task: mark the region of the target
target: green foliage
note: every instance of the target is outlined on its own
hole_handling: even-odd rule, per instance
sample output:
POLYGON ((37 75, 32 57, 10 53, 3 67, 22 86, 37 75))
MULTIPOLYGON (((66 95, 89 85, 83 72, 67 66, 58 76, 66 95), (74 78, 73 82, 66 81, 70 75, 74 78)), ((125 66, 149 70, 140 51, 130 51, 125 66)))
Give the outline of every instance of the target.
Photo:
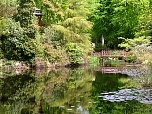
POLYGON ((53 63, 64 61, 74 63, 81 63, 83 58, 87 58, 87 56, 93 49, 91 39, 96 45, 96 50, 108 48, 117 48, 119 43, 122 43, 118 46, 129 48, 135 47, 142 44, 148 44, 150 45, 152 37, 152 20, 151 22, 152 14, 151 16, 152 7, 151 9, 152 4, 151 0, 98 0, 60 0, 1 0, 0 3, 0 45, 1 49, 0 54, 0 58, 6 57, 7 59, 24 60, 33 60, 36 58, 43 58, 43 60, 47 60, 53 63), (37 17, 33 15, 35 7, 37 7, 41 10, 43 14, 42 19, 43 27, 44 31, 39 30, 37 23, 37 17), (102 45, 102 38, 106 39, 105 40, 105 45, 102 45), (91 38, 93 35, 93 39, 91 38), (121 37, 125 39, 121 39, 121 37))
POLYGON ((5 58, 13 60, 25 60, 30 61, 39 60, 36 58, 40 58, 45 61, 49 61, 51 63, 69 63, 69 61, 72 63, 82 63, 82 58, 86 57, 88 53, 92 52, 91 35, 92 23, 87 20, 87 14, 89 13, 87 4, 88 5, 89 0, 85 1, 75 0, 77 1, 65 0, 61 1, 59 0, 53 1, 55 0, 16 0, 14 6, 12 6, 16 8, 17 12, 10 16, 10 18, 6 18, 3 14, 3 18, 0 19, 1 26, 0 27, 0 36, 1 40, 0 44, 2 51, 4 54, 5 58), (37 17, 33 15, 35 6, 41 9, 43 14, 42 19, 43 27, 44 31, 38 30, 37 21, 37 17))
POLYGON ((3 51, 5 56, 11 59, 14 57, 17 57, 18 56, 16 51, 19 49, 17 49, 21 44, 22 46, 22 40, 19 39, 23 39, 23 31, 19 24, 20 23, 16 23, 11 19, 2 19, 1 22, 1 33, 2 37, 1 38, 1 48, 3 51), (14 49, 14 53, 13 51, 14 49))
POLYGON ((43 56, 43 47, 41 47, 40 35, 38 38, 38 34, 40 34, 35 26, 32 25, 34 25, 33 20, 34 19, 33 14, 34 4, 32 0, 18 0, 18 6, 17 10, 18 10, 17 14, 14 15, 15 21, 11 18, 3 18, 0 20, 1 26, 2 24, 0 33, 1 35, 1 45, 4 55, 7 59, 22 60, 29 60, 35 57, 35 55, 43 56), (16 21, 18 22, 15 22, 16 21))
POLYGON ((134 47, 138 45, 145 44, 150 44, 150 38, 152 37, 148 36, 142 36, 137 38, 131 39, 129 39, 121 38, 125 41, 123 43, 119 44, 120 47, 124 47, 129 49, 130 48, 134 47))
POLYGON ((104 66, 123 66, 123 60, 119 60, 118 58, 111 58, 103 60, 104 66))
POLYGON ((13 16, 14 13, 15 15, 17 8, 17 0, 1 0, 0 3, 0 17, 9 17, 13 16))
POLYGON ((95 66, 93 67, 100 65, 101 58, 90 56, 88 58, 88 62, 89 66, 95 66))
POLYGON ((57 1, 51 0, 44 0, 46 1, 42 0, 34 0, 36 5, 36 7, 40 8, 42 10, 43 14, 42 21, 43 21, 43 25, 48 26, 51 24, 55 24, 63 22, 61 21, 64 20, 65 16, 65 11, 67 8, 67 1, 69 0, 61 0, 63 1, 59 0, 55 0, 57 1))
POLYGON ((24 33, 25 31, 21 28, 19 23, 17 23, 11 19, 2 19, 1 21, 2 25, 1 28, 2 26, 1 36, 2 34, 1 41, 1 47, 5 57, 9 59, 22 60, 28 60, 34 57, 36 51, 34 50, 37 48, 35 48, 37 44, 33 43, 36 42, 32 39, 28 39, 26 35, 24 33))
POLYGON ((73 43, 69 43, 67 46, 66 50, 69 56, 70 63, 75 64, 84 62, 83 61, 83 49, 78 45, 80 44, 73 43))
POLYGON ((49 26, 44 30, 44 32, 42 36, 42 41, 45 48, 45 55, 49 60, 50 61, 54 61, 60 59, 61 59, 61 54, 63 59, 63 60, 67 59, 67 53, 69 56, 69 60, 70 58, 71 63, 78 63, 82 60, 80 59, 85 57, 92 49, 91 40, 91 36, 90 31, 91 33, 92 24, 91 22, 87 20, 88 9, 90 9, 85 6, 88 4, 88 1, 84 1, 76 0, 77 1, 65 0, 62 1, 58 0, 56 1, 52 0, 48 0, 44 1, 40 0, 34 0, 36 4, 36 6, 42 10, 43 14, 42 21, 45 25, 45 26, 49 26), (76 47, 71 46, 75 43, 76 47), (79 47, 76 50, 75 48, 79 47), (52 24, 52 26, 48 25, 52 24), (75 51, 71 51, 74 49, 75 51), (76 45, 80 44, 79 45, 79 46, 76 45), (79 56, 82 55, 82 57, 79 56))
MULTIPOLYGON (((22 27, 23 31, 23 35, 24 35, 23 37, 22 50, 24 54, 20 56, 24 56, 23 58, 27 59, 28 60, 34 58, 36 54, 38 51, 37 52, 37 47, 38 43, 40 44, 36 37, 37 31, 38 31, 36 27, 34 25, 34 21, 33 23, 34 18, 33 14, 34 10, 34 4, 33 0, 18 0, 18 4, 19 4, 17 9, 18 11, 18 12, 14 17, 17 22, 19 22, 21 27, 22 27)), ((22 40, 21 38, 20 40, 22 40)))
POLYGON ((68 0, 68 6, 66 14, 67 17, 70 18, 77 17, 81 15, 81 16, 86 17, 87 17, 87 15, 89 12, 88 7, 87 9, 88 5, 87 6, 88 1, 86 0, 82 1, 78 0, 72 1, 74 0, 68 0))
POLYGON ((125 39, 123 37, 124 41, 124 42, 118 45, 121 47, 130 48, 134 47, 138 45, 145 44, 150 44, 150 39, 151 37, 142 36, 137 38, 131 39, 125 39))
MULTIPOLYGON (((150 14, 150 0, 144 0, 146 1, 140 0, 117 0, 99 0, 99 5, 96 6, 96 10, 92 14, 90 17, 90 21, 91 19, 94 23, 93 32, 93 42, 97 44, 97 45, 102 43, 102 41, 101 37, 103 36, 105 40, 105 43, 106 47, 113 48, 117 48, 119 43, 120 43, 124 42, 122 40, 118 38, 121 37, 131 39, 135 37, 136 37, 136 33, 139 29, 139 27, 143 28, 143 26, 139 23, 141 23, 141 17, 145 18, 143 19, 142 20, 147 20, 147 15, 150 14)), ((145 23, 143 24, 145 27, 145 23)), ((144 21, 145 22, 147 23, 148 22, 144 21)))
POLYGON ((45 51, 44 52, 45 56, 44 57, 51 63, 60 63, 63 64, 61 63, 66 64, 68 63, 68 59, 67 54, 65 51, 66 50, 60 49, 55 49, 50 46, 46 44, 44 45, 45 47, 45 51))
POLYGON ((74 18, 70 18, 66 19, 63 23, 63 26, 72 31, 76 33, 80 33, 81 34, 85 33, 89 33, 92 27, 92 23, 88 21, 83 17, 72 17, 74 18))
POLYGON ((30 25, 34 23, 32 22, 34 18, 33 16, 34 14, 33 15, 34 10, 34 6, 35 8, 33 0, 18 0, 18 5, 17 10, 18 12, 14 17, 17 22, 19 21, 21 26, 22 27, 29 28, 32 26, 30 25))
POLYGON ((42 47, 44 47, 44 58, 49 60, 49 62, 53 63, 58 62, 65 63, 67 62, 68 64, 67 55, 63 47, 64 47, 64 42, 62 38, 62 34, 55 29, 56 28, 49 27, 45 29, 43 34, 42 35, 42 47))
POLYGON ((128 39, 122 38, 123 40, 123 42, 118 46, 123 47, 124 47, 128 49, 132 49, 131 50, 133 54, 133 57, 132 55, 128 56, 129 61, 135 61, 135 59, 137 59, 143 63, 145 64, 149 64, 151 61, 151 57, 150 57, 152 52, 151 51, 151 45, 152 33, 151 35, 152 27, 151 22, 152 22, 151 20, 152 16, 150 12, 151 10, 151 4, 149 0, 147 0, 143 2, 143 7, 138 19, 139 22, 137 27, 137 31, 135 33, 135 37, 132 39, 128 39))
MULTIPOLYGON (((83 52, 82 58, 88 54, 88 53, 92 51, 91 38, 91 34, 92 23, 86 19, 85 9, 86 9, 84 5, 85 2, 81 2, 78 0, 76 1, 69 1, 68 7, 64 21, 62 21, 62 24, 58 25, 53 25, 53 27, 57 30, 60 35, 60 41, 62 41, 62 43, 61 47, 66 48, 66 50, 70 48, 68 47, 72 44, 79 44, 80 49, 80 53, 83 52)), ((73 58, 69 60, 73 63, 78 63, 76 62, 80 61, 78 56, 78 60, 75 60, 77 56, 78 55, 79 55, 77 51, 75 51, 75 57, 72 57, 73 58)), ((74 54, 74 50, 72 53, 73 53, 72 55, 74 54)), ((78 48, 77 50, 79 50, 78 48)), ((69 55, 71 56, 71 54, 69 55)))
POLYGON ((4 56, 4 55, 1 49, 0 50, 0 58, 1 60, 4 56))
POLYGON ((97 52, 102 50, 103 48, 103 50, 108 48, 107 47, 106 45, 102 45, 102 43, 95 43, 95 51, 97 51, 97 52))
POLYGON ((131 53, 129 53, 126 58, 125 61, 128 62, 136 62, 137 60, 137 58, 135 54, 131 53))
POLYGON ((15 63, 15 61, 11 60, 7 61, 6 60, 5 65, 14 65, 15 63))
POLYGON ((51 45, 55 48, 63 47, 65 45, 65 41, 63 39, 63 34, 58 31, 56 31, 58 30, 52 27, 47 27, 47 29, 46 27, 42 36, 42 42, 44 43, 48 43, 46 44, 51 45))

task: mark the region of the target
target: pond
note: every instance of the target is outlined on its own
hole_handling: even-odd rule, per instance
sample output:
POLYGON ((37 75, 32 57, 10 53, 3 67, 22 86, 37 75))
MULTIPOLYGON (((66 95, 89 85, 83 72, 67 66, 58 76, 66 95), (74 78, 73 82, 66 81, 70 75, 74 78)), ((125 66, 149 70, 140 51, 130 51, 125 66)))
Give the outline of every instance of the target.
POLYGON ((111 69, 115 71, 114 73, 105 68, 92 68, 82 67, 80 68, 76 68, 70 69, 66 68, 50 70, 30 71, 22 73, 1 72, 0 77, 0 110, 0 114, 152 114, 152 88, 150 79, 151 79, 148 75, 149 72, 141 69, 132 68, 126 69, 120 73, 116 73, 119 69, 115 68, 111 69), (110 71, 107 73, 104 71, 110 71), (146 71, 147 75, 144 74, 146 71))

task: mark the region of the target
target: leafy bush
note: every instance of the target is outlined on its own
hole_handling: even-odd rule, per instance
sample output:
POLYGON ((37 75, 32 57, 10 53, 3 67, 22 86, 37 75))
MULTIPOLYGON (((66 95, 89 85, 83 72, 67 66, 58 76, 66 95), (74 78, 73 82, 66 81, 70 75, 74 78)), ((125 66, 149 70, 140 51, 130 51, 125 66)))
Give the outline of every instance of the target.
POLYGON ((135 54, 131 53, 129 53, 126 58, 126 60, 125 58, 126 62, 136 62, 137 60, 137 58, 135 54))
POLYGON ((2 50, 0 48, 0 58, 1 60, 4 56, 2 50))
POLYGON ((6 60, 5 65, 14 65, 15 63, 15 61, 11 60, 7 61, 6 60))
POLYGON ((48 60, 49 62, 54 63, 69 63, 66 51, 65 50, 63 47, 65 47, 64 43, 63 45, 64 41, 62 39, 62 34, 59 33, 61 32, 55 31, 57 30, 51 27, 49 27, 45 29, 43 34, 42 35, 42 42, 44 49, 44 58, 48 60))
POLYGON ((26 31, 21 28, 19 23, 14 21, 11 19, 1 19, 0 22, 2 26, 1 27, 1 32, 0 30, 1 38, 1 48, 3 53, 4 51, 4 55, 7 59, 22 60, 29 60, 33 58, 34 56, 35 58, 37 44, 35 40, 34 41, 35 37, 35 35, 33 40, 33 38, 29 38, 27 35, 27 34, 32 32, 28 31, 26 31))
POLYGON ((118 45, 121 47, 124 47, 130 49, 128 48, 132 48, 139 45, 146 44, 150 44, 150 38, 152 37, 148 36, 141 36, 133 39, 131 39, 119 38, 124 40, 124 42, 118 45))
POLYGON ((88 59, 89 65, 92 66, 96 66, 100 64, 100 62, 101 58, 90 56, 88 59))
POLYGON ((63 47, 65 45, 63 40, 63 36, 62 35, 64 34, 62 34, 54 28, 50 27, 46 27, 48 28, 44 29, 44 34, 43 32, 42 39, 43 43, 46 43, 53 46, 54 48, 63 47))
POLYGON ((67 46, 66 50, 69 56, 69 60, 71 64, 75 64, 79 63, 79 64, 83 62, 83 49, 76 43, 69 43, 67 46))

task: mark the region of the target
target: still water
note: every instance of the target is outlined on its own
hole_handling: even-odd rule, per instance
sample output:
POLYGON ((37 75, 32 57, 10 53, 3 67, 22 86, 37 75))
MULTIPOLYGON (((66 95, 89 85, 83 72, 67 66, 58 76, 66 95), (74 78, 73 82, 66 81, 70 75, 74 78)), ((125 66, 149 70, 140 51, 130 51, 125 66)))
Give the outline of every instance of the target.
MULTIPOLYGON (((144 75, 136 75, 140 72, 137 69, 135 75, 123 73, 122 74, 112 73, 105 74, 102 70, 83 68, 79 68, 71 69, 63 68, 61 69, 50 70, 36 71, 29 71, 21 74, 19 73, 5 72, 1 72, 0 87, 0 114, 152 114, 152 80, 150 76, 144 75)), ((129 73, 130 71, 126 71, 129 73)))

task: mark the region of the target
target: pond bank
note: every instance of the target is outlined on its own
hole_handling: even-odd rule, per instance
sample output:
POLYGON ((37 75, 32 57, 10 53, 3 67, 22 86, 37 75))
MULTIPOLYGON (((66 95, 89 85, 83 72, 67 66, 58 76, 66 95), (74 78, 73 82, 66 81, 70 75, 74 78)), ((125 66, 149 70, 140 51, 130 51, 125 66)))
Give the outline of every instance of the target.
POLYGON ((86 63, 81 64, 77 64, 63 63, 65 64, 61 63, 51 63, 48 61, 42 61, 42 60, 31 62, 33 63, 22 61, 17 61, 4 59, 0 59, 0 71, 12 71, 23 72, 30 69, 39 70, 52 69, 56 69, 65 67, 69 68, 78 67, 86 65, 86 63))
POLYGON ((149 65, 145 64, 137 63, 131 62, 133 63, 123 61, 118 59, 108 59, 104 60, 94 57, 89 56, 87 60, 84 60, 86 61, 80 64, 75 64, 65 63, 67 62, 63 63, 50 63, 49 61, 45 60, 38 59, 33 62, 23 61, 19 61, 3 59, 0 59, 0 70, 3 71, 1 70, 10 71, 25 71, 31 69, 39 70, 52 69, 56 69, 64 67, 71 68, 86 66, 91 67, 99 66, 112 67, 146 67, 149 65))

